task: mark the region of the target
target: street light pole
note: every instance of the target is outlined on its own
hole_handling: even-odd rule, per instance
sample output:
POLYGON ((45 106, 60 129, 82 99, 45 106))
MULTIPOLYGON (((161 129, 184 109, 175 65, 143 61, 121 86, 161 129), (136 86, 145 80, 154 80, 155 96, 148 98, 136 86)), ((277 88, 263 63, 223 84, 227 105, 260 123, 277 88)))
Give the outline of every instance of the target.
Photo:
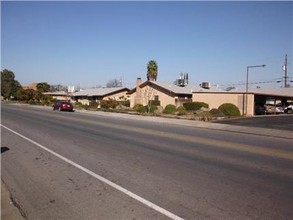
POLYGON ((285 62, 283 67, 285 74, 285 78, 284 76, 285 80, 285 88, 287 88, 287 82, 288 78, 287 71, 287 64, 288 66, 287 61, 287 53, 285 56, 285 62))
POLYGON ((263 68, 267 65, 264 64, 262 65, 257 65, 251 66, 247 66, 246 81, 246 94, 245 98, 246 96, 245 100, 246 106, 246 110, 245 115, 247 115, 248 107, 248 89, 249 73, 249 69, 252 68, 264 67, 263 68))

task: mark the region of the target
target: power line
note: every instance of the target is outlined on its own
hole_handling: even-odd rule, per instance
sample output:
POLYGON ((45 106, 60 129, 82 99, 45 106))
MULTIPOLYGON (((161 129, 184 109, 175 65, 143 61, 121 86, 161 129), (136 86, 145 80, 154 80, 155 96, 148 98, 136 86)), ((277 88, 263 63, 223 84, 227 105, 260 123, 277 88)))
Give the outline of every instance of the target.
MULTIPOLYGON (((247 84, 251 85, 262 84, 275 83, 279 83, 283 81, 285 79, 281 78, 276 78, 274 79, 262 81, 250 82, 247 84)), ((224 83, 216 84, 216 85, 224 87, 225 86, 242 86, 246 84, 246 82, 239 82, 237 83, 228 83, 222 84, 224 83)), ((293 82, 293 78, 291 77, 287 77, 287 82, 290 81, 288 82, 293 82)))

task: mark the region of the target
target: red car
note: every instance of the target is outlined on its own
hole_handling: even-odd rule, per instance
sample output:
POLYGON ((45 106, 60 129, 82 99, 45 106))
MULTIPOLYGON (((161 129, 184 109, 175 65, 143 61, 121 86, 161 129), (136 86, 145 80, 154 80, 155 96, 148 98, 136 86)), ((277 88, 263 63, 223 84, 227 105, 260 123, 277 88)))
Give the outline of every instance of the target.
POLYGON ((63 101, 60 101, 56 102, 53 106, 53 110, 66 111, 73 111, 73 105, 69 102, 63 101))

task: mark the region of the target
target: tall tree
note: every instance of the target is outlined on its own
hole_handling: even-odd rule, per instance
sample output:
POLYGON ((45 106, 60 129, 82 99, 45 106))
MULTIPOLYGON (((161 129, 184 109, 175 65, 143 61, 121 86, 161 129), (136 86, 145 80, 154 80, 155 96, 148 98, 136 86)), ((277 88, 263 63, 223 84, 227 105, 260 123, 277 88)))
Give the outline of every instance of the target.
POLYGON ((42 92, 41 93, 45 92, 49 92, 50 90, 50 85, 49 84, 45 82, 40 82, 42 83, 39 83, 36 85, 38 92, 42 92))
POLYGON ((16 96, 17 100, 22 101, 28 102, 29 100, 33 100, 35 96, 36 91, 35 91, 32 89, 20 89, 16 94, 16 96))
POLYGON ((147 80, 151 81, 155 81, 157 80, 158 68, 157 62, 154 60, 150 60, 147 65, 147 80))
POLYGON ((115 79, 108 81, 108 83, 106 85, 107 88, 122 87, 122 80, 115 79))
POLYGON ((20 83, 16 80, 15 81, 15 76, 13 72, 9 70, 5 69, 2 71, 1 72, 1 96, 2 96, 7 99, 8 99, 12 96, 16 97, 15 96, 17 92, 21 87, 20 83))

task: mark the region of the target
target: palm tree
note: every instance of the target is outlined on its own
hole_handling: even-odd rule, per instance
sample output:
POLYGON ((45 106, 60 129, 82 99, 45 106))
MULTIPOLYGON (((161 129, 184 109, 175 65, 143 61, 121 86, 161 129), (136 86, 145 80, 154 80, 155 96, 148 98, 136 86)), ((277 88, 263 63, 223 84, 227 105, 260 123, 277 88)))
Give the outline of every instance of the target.
POLYGON ((156 62, 157 61, 151 60, 148 62, 147 69, 147 80, 152 81, 156 81, 157 77, 158 70, 158 66, 156 62))

